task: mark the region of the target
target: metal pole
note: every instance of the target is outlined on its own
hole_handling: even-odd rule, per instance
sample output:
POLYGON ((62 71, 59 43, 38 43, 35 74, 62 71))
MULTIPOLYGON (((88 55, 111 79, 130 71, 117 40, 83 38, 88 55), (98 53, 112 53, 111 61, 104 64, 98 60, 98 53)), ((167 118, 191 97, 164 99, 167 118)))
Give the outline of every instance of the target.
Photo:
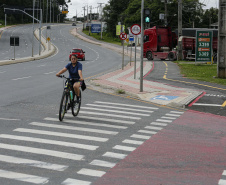
POLYGON ((178 3, 178 59, 176 60, 182 60, 183 56, 182 58, 182 41, 179 41, 179 39, 182 35, 182 0, 179 0, 178 3))
POLYGON ((33 25, 32 38, 32 58, 34 55, 34 12, 35 0, 33 0, 33 25))
POLYGON ((167 13, 168 15, 167 8, 167 0, 165 0, 165 16, 164 17, 165 21, 165 25, 166 27, 168 23, 167 22, 167 13))
POLYGON ((124 70, 124 40, 122 40, 123 47, 122 60, 122 70, 124 70))
POLYGON ((5 14, 5 28, 7 24, 6 20, 7 22, 7 14, 5 14))
POLYGON ((131 42, 131 46, 130 59, 130 66, 131 66, 132 54, 132 40, 131 42))
POLYGON ((50 24, 51 22, 51 0, 50 1, 50 24))
POLYGON ((144 0, 142 0, 141 7, 141 53, 140 60, 141 58, 140 67, 140 92, 143 92, 143 39, 144 31, 143 18, 144 4, 144 0))
POLYGON ((135 37, 135 56, 134 69, 134 79, 136 79, 136 53, 137 39, 137 34, 135 37))
POLYGON ((225 9, 226 11, 226 0, 219 0, 219 4, 218 21, 218 43, 217 60, 217 76, 220 78, 226 78, 226 50, 225 46, 226 38, 226 34, 225 30, 226 24, 226 19, 225 21, 226 14, 225 9))
POLYGON ((42 9, 40 9, 40 19, 39 24, 40 22, 39 31, 39 55, 41 55, 41 27, 42 21, 41 23, 42 17, 42 9))

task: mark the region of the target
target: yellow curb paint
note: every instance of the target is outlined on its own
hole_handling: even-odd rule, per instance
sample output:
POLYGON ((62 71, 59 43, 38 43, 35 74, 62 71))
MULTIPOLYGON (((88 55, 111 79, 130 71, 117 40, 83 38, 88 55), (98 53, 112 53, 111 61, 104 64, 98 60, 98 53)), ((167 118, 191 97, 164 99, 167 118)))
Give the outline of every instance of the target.
MULTIPOLYGON (((216 87, 203 84, 197 83, 195 83, 183 81, 170 79, 167 78, 165 74, 163 77, 163 78, 170 81, 180 82, 189 84, 193 84, 207 87, 215 89, 223 90, 226 91, 226 89, 216 87)), ((166 66, 168 65, 164 62, 166 66)))
POLYGON ((225 107, 226 105, 226 101, 220 106, 225 107))

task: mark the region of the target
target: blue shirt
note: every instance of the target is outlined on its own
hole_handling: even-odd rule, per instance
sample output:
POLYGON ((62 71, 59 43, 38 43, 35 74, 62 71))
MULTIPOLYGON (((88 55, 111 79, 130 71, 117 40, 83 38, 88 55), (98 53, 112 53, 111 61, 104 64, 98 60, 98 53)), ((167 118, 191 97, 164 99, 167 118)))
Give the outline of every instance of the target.
POLYGON ((73 67, 72 63, 68 63, 65 67, 65 69, 66 67, 69 73, 69 78, 73 78, 80 79, 80 77, 78 73, 78 70, 82 70, 82 64, 79 62, 78 61, 75 67, 73 67))

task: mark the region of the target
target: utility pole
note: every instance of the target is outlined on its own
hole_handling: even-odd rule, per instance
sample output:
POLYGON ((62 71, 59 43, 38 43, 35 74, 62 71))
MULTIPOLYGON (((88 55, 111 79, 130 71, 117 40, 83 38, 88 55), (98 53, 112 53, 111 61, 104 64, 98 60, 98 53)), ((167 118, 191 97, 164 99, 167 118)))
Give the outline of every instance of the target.
POLYGON ((165 26, 169 25, 168 24, 167 19, 168 14, 167 9, 167 1, 169 0, 165 0, 165 14, 164 18, 165 26))
POLYGON ((218 67, 217 72, 218 77, 221 78, 226 78, 226 42, 226 29, 225 31, 226 22, 225 18, 226 14, 225 10, 226 6, 226 0, 219 0, 219 5, 218 22, 218 48, 217 63, 218 67))
POLYGON ((100 6, 99 13, 99 17, 101 21, 101 40, 102 38, 102 31, 103 33, 102 24, 102 4, 105 4, 103 3, 98 3, 100 6), (101 17, 100 15, 101 12, 101 17))
POLYGON ((178 56, 177 60, 182 60, 182 40, 181 42, 180 38, 182 35, 182 0, 178 0, 178 56))
POLYGON ((51 22, 51 1, 53 0, 50 0, 50 24, 51 22))
POLYGON ((144 10, 144 0, 142 0, 141 5, 141 49, 140 60, 141 58, 140 67, 140 92, 143 92, 143 43, 144 27, 143 22, 144 16, 144 12, 143 14, 144 10))

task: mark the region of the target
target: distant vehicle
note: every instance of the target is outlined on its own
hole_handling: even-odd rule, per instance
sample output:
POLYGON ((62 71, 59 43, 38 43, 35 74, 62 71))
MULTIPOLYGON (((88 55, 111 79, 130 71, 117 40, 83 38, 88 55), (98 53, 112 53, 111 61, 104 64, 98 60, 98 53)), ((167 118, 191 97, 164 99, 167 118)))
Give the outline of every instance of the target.
POLYGON ((75 55, 73 54, 77 55, 77 58, 83 60, 81 61, 85 61, 85 52, 81 49, 72 49, 72 51, 70 53, 69 58, 69 62, 71 59, 71 55, 75 55))
POLYGON ((72 23, 72 26, 76 26, 76 23, 72 23))

